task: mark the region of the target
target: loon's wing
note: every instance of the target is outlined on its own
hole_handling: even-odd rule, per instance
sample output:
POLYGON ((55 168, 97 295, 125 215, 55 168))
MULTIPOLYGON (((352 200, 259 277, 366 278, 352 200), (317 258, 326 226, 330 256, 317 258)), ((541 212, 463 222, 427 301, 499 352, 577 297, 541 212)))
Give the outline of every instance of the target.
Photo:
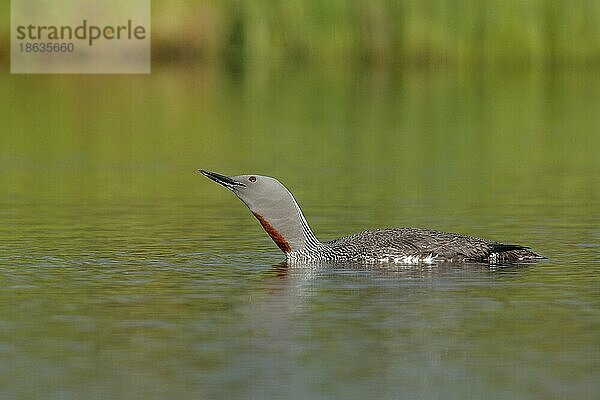
POLYGON ((371 231, 366 231, 326 242, 330 246, 351 253, 356 253, 370 258, 379 259, 389 257, 420 259, 434 258, 440 261, 475 262, 515 262, 543 257, 532 252, 526 247, 513 244, 506 244, 464 235, 417 228, 395 228, 371 231))

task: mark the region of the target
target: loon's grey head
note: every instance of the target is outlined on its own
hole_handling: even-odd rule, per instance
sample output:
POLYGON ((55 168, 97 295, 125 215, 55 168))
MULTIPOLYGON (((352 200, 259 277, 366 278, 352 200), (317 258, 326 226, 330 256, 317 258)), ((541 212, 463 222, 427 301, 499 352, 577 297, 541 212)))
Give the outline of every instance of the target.
POLYGON ((273 240, 284 253, 302 249, 306 246, 308 241, 316 240, 294 198, 287 188, 276 179, 271 177, 258 175, 240 175, 230 177, 201 169, 199 171, 205 176, 234 192, 245 204, 255 216, 273 240))

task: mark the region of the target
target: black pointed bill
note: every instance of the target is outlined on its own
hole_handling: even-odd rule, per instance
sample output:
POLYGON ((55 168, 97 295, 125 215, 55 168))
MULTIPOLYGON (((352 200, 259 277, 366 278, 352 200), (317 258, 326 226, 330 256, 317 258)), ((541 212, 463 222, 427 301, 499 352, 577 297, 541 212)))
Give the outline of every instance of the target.
POLYGON ((222 185, 231 190, 235 190, 238 187, 247 187, 244 183, 237 181, 229 177, 213 172, 208 171, 201 169, 197 170, 208 178, 216 182, 217 183, 222 185))

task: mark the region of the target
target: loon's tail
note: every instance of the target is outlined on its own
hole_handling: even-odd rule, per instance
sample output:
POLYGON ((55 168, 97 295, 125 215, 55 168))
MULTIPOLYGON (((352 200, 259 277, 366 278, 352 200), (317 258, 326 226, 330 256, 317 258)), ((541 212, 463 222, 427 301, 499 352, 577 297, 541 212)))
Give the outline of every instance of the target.
POLYGON ((547 258, 532 251, 527 247, 519 245, 496 243, 492 245, 489 257, 489 262, 493 264, 500 263, 514 263, 525 262, 547 258))

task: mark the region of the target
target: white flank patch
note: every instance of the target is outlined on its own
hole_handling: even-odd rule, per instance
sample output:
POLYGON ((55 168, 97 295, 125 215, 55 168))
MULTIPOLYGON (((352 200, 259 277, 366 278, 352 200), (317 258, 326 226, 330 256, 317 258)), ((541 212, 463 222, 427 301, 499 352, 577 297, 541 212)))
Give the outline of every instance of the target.
POLYGON ((428 264, 433 264, 438 256, 431 253, 426 257, 422 257, 414 255, 403 256, 394 258, 394 263, 401 264, 419 264, 423 263, 428 264))
POLYGON ((389 263, 391 262, 397 264, 409 265, 424 264, 432 264, 436 262, 438 255, 434 255, 431 253, 425 257, 414 255, 397 256, 387 255, 377 258, 371 258, 364 260, 371 263, 389 263))
POLYGON ((491 253, 489 257, 489 263, 492 264, 496 264, 498 261, 499 257, 499 253, 491 253))

